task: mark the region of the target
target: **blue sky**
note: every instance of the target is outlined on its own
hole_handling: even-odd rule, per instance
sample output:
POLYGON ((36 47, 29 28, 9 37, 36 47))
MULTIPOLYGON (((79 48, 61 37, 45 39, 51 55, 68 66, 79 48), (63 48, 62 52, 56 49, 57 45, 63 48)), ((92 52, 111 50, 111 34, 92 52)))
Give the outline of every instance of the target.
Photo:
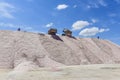
POLYGON ((95 37, 100 36, 100 38, 110 40, 120 45, 120 4, 120 0, 0 0, 0 30, 16 30, 19 26, 23 31, 36 32, 40 32, 47 33, 47 30, 51 28, 57 28, 58 30, 58 34, 61 34, 63 29, 66 28, 67 28, 73 31, 73 35, 79 37, 95 37))

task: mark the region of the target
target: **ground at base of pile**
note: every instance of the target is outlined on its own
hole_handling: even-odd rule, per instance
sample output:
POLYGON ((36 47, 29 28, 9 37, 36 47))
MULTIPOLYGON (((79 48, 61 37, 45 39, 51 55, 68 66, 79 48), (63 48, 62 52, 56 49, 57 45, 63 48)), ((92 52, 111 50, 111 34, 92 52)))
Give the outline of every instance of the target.
POLYGON ((24 72, 17 71, 13 74, 10 74, 12 70, 0 70, 0 80, 120 80, 120 64, 113 64, 105 65, 107 64, 104 64, 100 65, 85 65, 75 66, 59 67, 59 70, 55 70, 51 68, 41 68, 37 70, 35 70, 24 72))

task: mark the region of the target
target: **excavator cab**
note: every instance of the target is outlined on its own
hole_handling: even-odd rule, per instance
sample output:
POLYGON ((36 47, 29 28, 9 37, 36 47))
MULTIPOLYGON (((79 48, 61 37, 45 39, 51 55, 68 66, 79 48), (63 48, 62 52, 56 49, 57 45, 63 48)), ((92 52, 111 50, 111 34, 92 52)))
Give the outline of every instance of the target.
POLYGON ((57 29, 53 28, 52 28, 48 30, 48 34, 51 35, 56 35, 57 31, 57 29))
POLYGON ((69 30, 69 29, 65 29, 63 30, 64 34, 62 34, 62 35, 70 37, 72 37, 72 31, 69 30))

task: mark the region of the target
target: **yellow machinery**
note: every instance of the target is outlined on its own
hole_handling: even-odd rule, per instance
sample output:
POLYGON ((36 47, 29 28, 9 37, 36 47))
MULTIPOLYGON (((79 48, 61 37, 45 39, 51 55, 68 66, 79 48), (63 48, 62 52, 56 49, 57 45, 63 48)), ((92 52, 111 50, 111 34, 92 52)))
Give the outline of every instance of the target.
POLYGON ((48 30, 48 34, 52 35, 56 35, 57 31, 57 29, 53 28, 52 28, 48 30))
POLYGON ((65 36, 72 37, 72 31, 69 30, 69 29, 65 29, 63 30, 64 34, 61 35, 65 36))

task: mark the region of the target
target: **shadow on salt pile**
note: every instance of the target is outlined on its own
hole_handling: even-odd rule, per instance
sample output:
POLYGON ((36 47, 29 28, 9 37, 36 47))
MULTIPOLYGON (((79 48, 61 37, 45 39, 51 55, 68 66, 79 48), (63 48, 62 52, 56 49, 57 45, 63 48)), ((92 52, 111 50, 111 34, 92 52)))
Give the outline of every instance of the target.
POLYGON ((51 35, 52 38, 56 40, 62 41, 63 43, 63 41, 59 36, 55 35, 51 35))

